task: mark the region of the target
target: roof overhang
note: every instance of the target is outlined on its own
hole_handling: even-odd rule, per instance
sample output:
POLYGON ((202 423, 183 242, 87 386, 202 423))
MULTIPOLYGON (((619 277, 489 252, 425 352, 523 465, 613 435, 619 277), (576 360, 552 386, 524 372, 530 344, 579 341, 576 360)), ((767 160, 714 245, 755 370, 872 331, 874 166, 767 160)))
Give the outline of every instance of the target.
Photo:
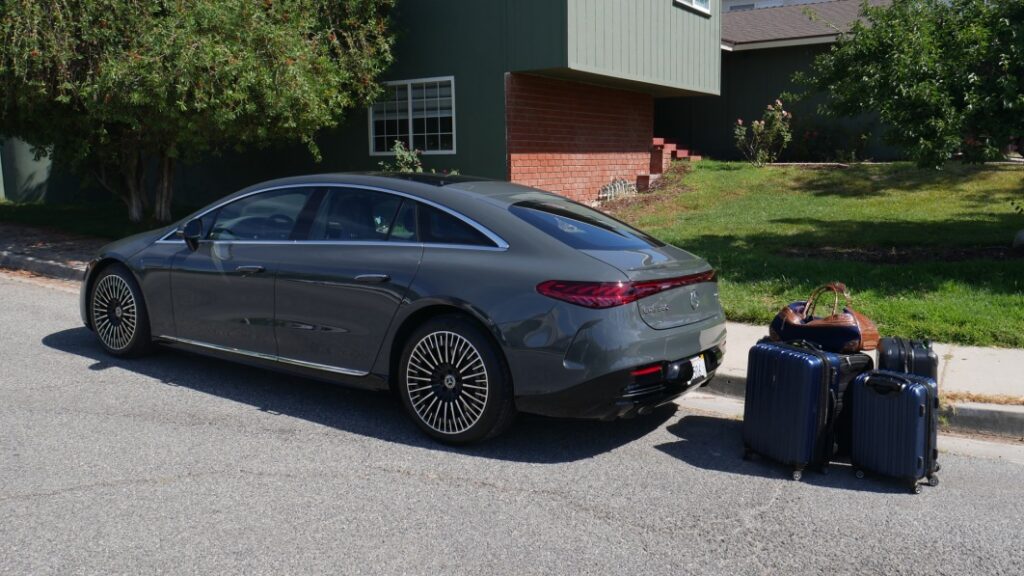
POLYGON ((801 46, 809 45, 830 44, 835 42, 838 37, 837 33, 825 35, 798 38, 771 40, 740 43, 731 43, 724 39, 721 44, 721 50, 729 52, 801 46))

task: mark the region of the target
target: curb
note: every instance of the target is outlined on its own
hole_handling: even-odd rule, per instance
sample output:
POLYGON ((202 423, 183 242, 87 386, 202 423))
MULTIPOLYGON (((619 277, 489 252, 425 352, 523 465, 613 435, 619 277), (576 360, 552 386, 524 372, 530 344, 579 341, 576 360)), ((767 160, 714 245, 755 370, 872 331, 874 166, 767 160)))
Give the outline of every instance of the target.
MULTIPOLYGON (((944 404, 939 413, 940 428, 944 431, 989 435, 1015 439, 1024 439, 1024 406, 1006 405, 964 402, 944 404)), ((746 375, 728 374, 716 374, 710 383, 700 390, 709 394, 743 400, 745 395, 746 375)))
POLYGON ((72 281, 81 281, 84 273, 84 269, 70 266, 64 263, 42 259, 6 251, 0 251, 0 268, 22 270, 53 278, 72 281))

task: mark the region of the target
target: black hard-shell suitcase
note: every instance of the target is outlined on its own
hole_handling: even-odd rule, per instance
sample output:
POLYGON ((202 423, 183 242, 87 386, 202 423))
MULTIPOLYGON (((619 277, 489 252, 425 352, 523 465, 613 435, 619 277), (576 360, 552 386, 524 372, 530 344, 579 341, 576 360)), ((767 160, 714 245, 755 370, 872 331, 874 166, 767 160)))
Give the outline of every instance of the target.
POLYGON ((938 381, 938 358, 929 340, 914 340, 897 337, 887 337, 881 339, 878 346, 878 369, 920 375, 938 381))
POLYGON ((823 351, 810 344, 779 343, 762 340, 749 351, 743 429, 745 458, 756 453, 793 467, 793 478, 799 481, 806 466, 819 466, 824 471, 834 456, 837 417, 841 412, 848 383, 859 374, 872 368, 873 360, 864 354, 845 355, 823 351))
POLYGON ((852 432, 851 461, 858 477, 863 477, 865 471, 901 479, 916 493, 920 492, 919 479, 927 478, 930 485, 938 486, 938 455, 936 444, 937 436, 938 388, 934 379, 918 375, 889 371, 871 371, 857 377, 851 385, 852 401, 852 432))

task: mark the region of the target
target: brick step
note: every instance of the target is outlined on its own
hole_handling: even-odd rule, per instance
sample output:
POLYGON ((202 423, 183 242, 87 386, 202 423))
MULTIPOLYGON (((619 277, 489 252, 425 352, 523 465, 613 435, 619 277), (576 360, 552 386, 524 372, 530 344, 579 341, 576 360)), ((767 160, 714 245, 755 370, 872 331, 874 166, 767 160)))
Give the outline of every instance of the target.
POLYGON ((673 159, 677 160, 686 158, 691 155, 691 151, 687 149, 677 149, 673 151, 673 159))
POLYGON ((691 162, 697 162, 702 160, 702 156, 692 154, 687 157, 683 158, 680 158, 680 160, 691 162))

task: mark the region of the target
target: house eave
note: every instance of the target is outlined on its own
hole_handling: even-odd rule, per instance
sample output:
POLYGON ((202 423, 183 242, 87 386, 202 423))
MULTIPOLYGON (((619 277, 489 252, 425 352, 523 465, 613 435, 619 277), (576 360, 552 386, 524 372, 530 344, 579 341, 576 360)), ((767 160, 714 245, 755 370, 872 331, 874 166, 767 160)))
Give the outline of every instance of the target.
POLYGON ((779 48, 812 45, 829 44, 833 43, 838 39, 838 34, 830 34, 826 35, 798 38, 774 40, 752 42, 736 43, 725 41, 721 42, 721 50, 728 52, 744 51, 779 48))

